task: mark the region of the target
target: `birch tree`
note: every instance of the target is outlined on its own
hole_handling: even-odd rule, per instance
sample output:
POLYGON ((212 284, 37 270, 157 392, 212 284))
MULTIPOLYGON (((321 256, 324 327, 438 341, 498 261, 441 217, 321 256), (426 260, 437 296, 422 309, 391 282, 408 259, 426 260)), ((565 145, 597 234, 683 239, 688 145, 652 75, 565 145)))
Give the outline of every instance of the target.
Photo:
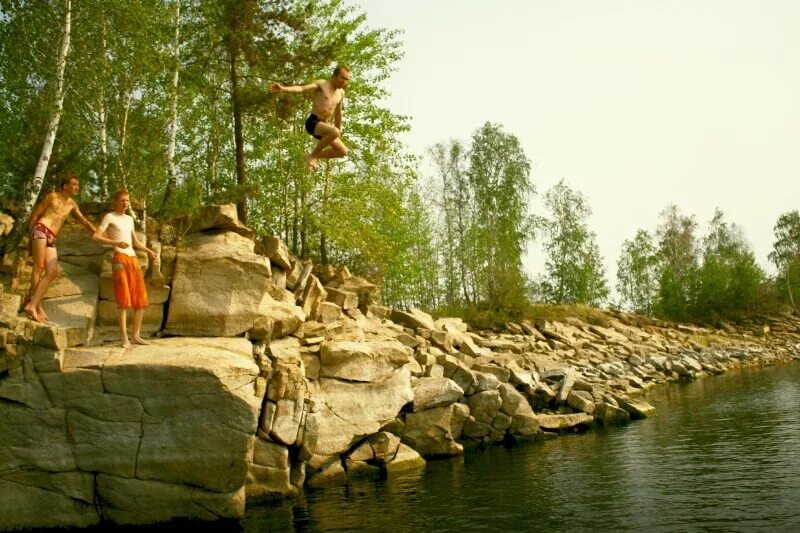
POLYGON ((23 211, 20 218, 22 224, 26 224, 35 203, 40 193, 51 155, 63 107, 67 56, 69 51, 72 9, 70 0, 64 0, 64 16, 61 28, 61 39, 56 58, 56 81, 51 114, 40 156, 32 179, 27 185, 25 195, 23 199, 23 211))
POLYGON ((596 241, 596 235, 589 229, 587 220, 592 211, 584 195, 570 188, 562 179, 546 193, 545 202, 549 215, 544 223, 544 247, 546 258, 545 265, 546 273, 541 289, 546 299, 551 302, 556 303, 599 305, 605 301, 609 292, 606 282, 603 264, 596 241))
POLYGON ((181 17, 180 0, 173 0, 174 6, 174 27, 175 31, 172 49, 172 69, 171 92, 171 106, 167 152, 167 165, 168 175, 165 193, 163 198, 162 209, 170 203, 174 190, 177 186, 177 173, 174 159, 178 120, 178 87, 180 67, 180 49, 181 45, 180 36, 181 17))
POLYGON ((773 244, 773 250, 769 255, 770 260, 778 270, 778 276, 779 288, 786 291, 786 296, 793 309, 797 310, 795 295, 800 287, 800 211, 794 210, 779 216, 774 229, 775 240, 773 244))

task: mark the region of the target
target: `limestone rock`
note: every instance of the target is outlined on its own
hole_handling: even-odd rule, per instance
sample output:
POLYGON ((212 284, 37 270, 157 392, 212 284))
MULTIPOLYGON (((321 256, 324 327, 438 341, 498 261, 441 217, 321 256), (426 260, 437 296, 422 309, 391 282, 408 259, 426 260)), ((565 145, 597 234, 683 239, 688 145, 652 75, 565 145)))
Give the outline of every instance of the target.
POLYGON ((374 433, 397 416, 403 406, 413 400, 413 392, 410 385, 410 371, 404 367, 396 370, 383 380, 365 383, 361 382, 347 382, 336 379, 321 377, 316 387, 311 389, 311 397, 313 406, 306 419, 303 444, 304 449, 313 454, 324 455, 338 454, 348 449, 356 442, 366 436, 374 433))
POLYGON ((557 431, 570 429, 576 427, 589 425, 593 422, 594 418, 590 415, 583 413, 578 413, 574 414, 561 414, 557 415, 549 414, 537 414, 541 430, 549 431, 557 431))
POLYGON ((326 287, 328 301, 333 303, 345 310, 358 308, 358 296, 356 293, 331 287, 326 287))
POLYGON ((397 310, 393 310, 391 316, 391 320, 406 327, 413 329, 420 328, 425 328, 431 330, 437 329, 431 316, 418 309, 411 308, 408 312, 397 310))
POLYGON ((186 250, 178 254, 169 306, 166 330, 172 334, 195 336, 213 336, 222 337, 238 335, 252 328, 267 289, 271 283, 271 273, 269 261, 253 252, 253 242, 235 233, 227 232, 216 235, 194 234, 187 243, 186 250))
POLYGON ((351 341, 327 341, 322 343, 320 350, 321 376, 332 377, 354 381, 361 381, 368 382, 382 379, 389 376, 398 368, 412 361, 412 357, 407 350, 400 342, 390 339, 365 342, 351 341))
POLYGON ((426 462, 417 452, 410 447, 401 443, 398 448, 396 453, 393 459, 385 465, 386 470, 389 476, 393 474, 413 469, 424 468, 426 462))
POLYGON ((456 383, 447 378, 422 377, 416 380, 412 386, 414 393, 414 412, 449 405, 457 401, 463 396, 464 392, 456 383))
POLYGON ((499 410, 502 404, 502 399, 499 390, 482 391, 467 398, 465 401, 469 408, 469 414, 475 418, 479 422, 490 424, 499 410))
POLYGON ((253 324, 260 323, 259 320, 262 317, 270 319, 273 323, 271 338, 276 339, 282 338, 296 331, 303 323, 306 319, 306 315, 301 308, 297 306, 292 302, 289 303, 273 299, 269 294, 264 294, 258 309, 258 315, 253 324))
POLYGON ((325 301, 327 294, 325 289, 316 276, 309 276, 309 277, 303 289, 302 294, 299 300, 302 304, 302 309, 306 316, 312 317, 316 317, 318 311, 321 304, 325 301))
POLYGON ((244 339, 199 339, 171 338, 160 340, 127 353, 117 352, 106 360, 102 370, 104 387, 107 392, 141 398, 147 415, 143 418, 141 443, 137 454, 136 473, 138 478, 178 484, 190 484, 219 492, 235 491, 245 483, 248 459, 262 398, 255 395, 255 380, 259 370, 252 358, 249 342, 244 339))
POLYGON ((601 402, 595 407, 594 417, 604 424, 615 424, 630 422, 630 415, 625 410, 605 402, 601 402))
POLYGON ((278 496, 284 496, 293 494, 297 491, 290 482, 290 468, 288 448, 281 445, 256 438, 253 455, 253 460, 248 469, 246 488, 246 495, 248 499, 268 499, 278 496))
POLYGON ((285 243, 280 239, 274 236, 270 236, 265 239, 264 244, 264 254, 269 258, 271 262, 275 264, 285 271, 290 271, 292 268, 292 263, 288 249, 285 243))
POLYGON ((460 436, 469 412, 468 406, 456 403, 451 405, 408 414, 406 418, 406 426, 402 437, 402 441, 423 456, 456 455, 463 453, 463 446, 457 442, 460 436))
POLYGON ((71 472, 55 473, 25 470, 17 470, 0 473, 0 514, 3 530, 66 527, 87 527, 99 523, 100 518, 94 505, 93 473, 71 472))
POLYGON ((204 206, 193 221, 188 232, 192 233, 197 232, 215 230, 224 230, 236 233, 248 239, 252 240, 255 236, 255 231, 247 227, 239 221, 235 204, 226 204, 222 205, 214 205, 204 206))
POLYGON ((194 518, 208 521, 223 518, 240 518, 244 515, 245 492, 244 486, 228 492, 215 492, 196 487, 137 479, 131 479, 99 474, 97 478, 97 493, 103 504, 104 514, 112 522, 118 524, 145 524, 170 521, 179 518, 194 518))

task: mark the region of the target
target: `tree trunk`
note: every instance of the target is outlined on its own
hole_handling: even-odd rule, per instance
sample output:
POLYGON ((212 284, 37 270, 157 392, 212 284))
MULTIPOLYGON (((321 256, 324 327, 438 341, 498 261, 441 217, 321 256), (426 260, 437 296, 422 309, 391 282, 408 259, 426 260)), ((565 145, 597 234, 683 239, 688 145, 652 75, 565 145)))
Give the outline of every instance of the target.
POLYGON ((320 214, 320 260, 323 265, 328 264, 327 253, 327 242, 325 230, 325 219, 327 203, 330 192, 330 175, 331 165, 329 161, 326 161, 326 167, 323 185, 323 193, 320 214))
POLYGON ((101 78, 99 86, 99 137, 101 157, 100 185, 101 199, 106 201, 109 197, 108 184, 108 154, 107 131, 107 107, 105 95, 105 83, 108 70, 107 59, 107 25, 104 9, 101 15, 101 78))
MULTIPOLYGON (((118 167, 122 189, 128 190, 127 177, 127 171, 123 162, 123 157, 127 136, 127 128, 129 112, 132 100, 132 91, 127 89, 124 96, 123 111, 123 118, 120 135, 120 145, 118 157, 118 167)), ((132 217, 134 221, 138 221, 138 218, 133 209, 133 205, 129 205, 128 214, 132 217)))
POLYGON ((241 104, 238 93, 238 73, 237 54, 235 50, 230 49, 230 74, 234 128, 235 156, 236 165, 237 183, 240 189, 241 196, 237 203, 237 214, 240 220, 243 224, 247 224, 247 216, 246 207, 247 199, 244 189, 246 182, 244 148, 241 104))
POLYGON ((791 288, 789 276, 788 271, 787 272, 786 278, 787 284, 787 291, 789 295, 791 304, 794 310, 797 311, 797 309, 791 288))
POLYGON ((53 112, 51 116, 40 156, 33 178, 29 184, 23 202, 23 210, 20 219, 22 226, 26 226, 28 219, 41 190, 53 147, 63 107, 65 79, 66 60, 69 49, 71 25, 71 0, 65 0, 65 12, 62 30, 62 37, 57 57, 56 89, 53 104, 53 112))
POLYGON ((173 0, 175 5, 174 21, 175 27, 175 31, 172 55, 173 55, 172 89, 171 108, 171 115, 169 129, 169 136, 167 152, 168 179, 162 205, 162 211, 170 202, 174 191, 177 187, 177 178, 174 160, 177 126, 177 112, 178 88, 180 61, 180 0, 173 0))

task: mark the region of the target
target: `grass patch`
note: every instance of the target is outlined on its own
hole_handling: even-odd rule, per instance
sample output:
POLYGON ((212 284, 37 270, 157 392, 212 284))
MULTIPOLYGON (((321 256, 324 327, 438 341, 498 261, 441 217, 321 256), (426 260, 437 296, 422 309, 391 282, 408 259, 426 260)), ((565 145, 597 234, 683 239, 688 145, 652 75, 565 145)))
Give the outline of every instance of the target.
POLYGON ((537 319, 549 321, 563 322, 570 317, 576 318, 586 323, 608 328, 611 318, 607 311, 601 309, 575 304, 562 304, 558 305, 544 304, 530 304, 524 314, 526 318, 532 321, 537 319))

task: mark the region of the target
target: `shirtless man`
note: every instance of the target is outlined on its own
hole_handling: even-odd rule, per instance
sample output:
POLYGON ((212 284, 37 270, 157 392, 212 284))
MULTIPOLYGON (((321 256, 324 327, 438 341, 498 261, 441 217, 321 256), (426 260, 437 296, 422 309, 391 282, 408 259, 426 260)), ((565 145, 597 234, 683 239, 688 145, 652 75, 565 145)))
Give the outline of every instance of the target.
POLYGON ((338 65, 334 70, 331 80, 318 80, 306 85, 298 86, 284 86, 278 83, 273 83, 270 90, 274 93, 313 93, 312 111, 305 123, 305 130, 319 141, 313 151, 305 155, 307 173, 315 170, 319 159, 327 159, 343 157, 347 155, 348 149, 341 140, 341 103, 345 93, 344 89, 350 80, 351 72, 348 66, 338 65), (333 114, 335 126, 328 123, 333 114))
POLYGON ((118 310, 118 322, 122 346, 127 351, 133 349, 126 332, 127 309, 133 308, 133 343, 144 345, 151 344, 141 338, 141 327, 144 309, 149 303, 140 264, 134 250, 144 251, 153 261, 157 261, 156 253, 142 244, 136 237, 133 218, 125 213, 130 207, 129 193, 122 188, 114 194, 114 211, 107 213, 91 238, 96 242, 113 246, 114 253, 112 257, 112 276, 115 298, 118 310))
POLYGON ((33 262, 30 290, 30 298, 23 308, 24 312, 34 321, 41 322, 49 320, 42 306, 42 300, 49 286, 58 274, 57 252, 55 247, 56 237, 66 217, 71 214, 92 234, 95 230, 94 225, 84 217, 73 198, 79 190, 79 182, 75 176, 66 176, 61 181, 61 191, 49 193, 32 211, 28 225, 30 246, 33 262))

